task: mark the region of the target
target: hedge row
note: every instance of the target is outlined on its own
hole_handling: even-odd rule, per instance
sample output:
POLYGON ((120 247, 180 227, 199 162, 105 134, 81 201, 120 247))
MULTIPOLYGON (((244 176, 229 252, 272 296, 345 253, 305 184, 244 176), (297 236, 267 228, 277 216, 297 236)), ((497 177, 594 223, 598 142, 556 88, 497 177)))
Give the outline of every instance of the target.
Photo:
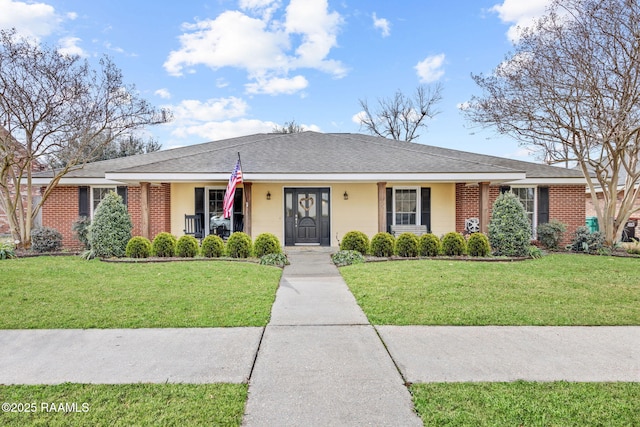
POLYGON ((280 243, 276 236, 270 233, 265 233, 258 235, 254 243, 246 233, 240 232, 233 232, 226 243, 218 235, 207 235, 203 241, 201 246, 193 236, 183 236, 178 239, 170 233, 160 232, 152 241, 139 235, 130 239, 126 247, 126 256, 132 258, 146 258, 151 256, 160 257, 194 257, 198 255, 209 258, 228 256, 234 258, 246 258, 253 256, 261 258, 267 255, 275 255, 283 253, 280 243))
POLYGON ((389 233, 378 233, 369 241, 367 235, 359 231, 349 231, 343 238, 340 244, 340 251, 356 251, 364 255, 368 254, 379 257, 389 257, 395 255, 402 257, 412 257, 423 256, 432 257, 441 255, 448 256, 455 256, 468 255, 476 257, 485 257, 491 254, 491 250, 487 236, 481 233, 473 233, 466 240, 461 233, 452 232, 445 234, 441 239, 430 232, 419 237, 411 233, 403 233, 396 238, 389 233))

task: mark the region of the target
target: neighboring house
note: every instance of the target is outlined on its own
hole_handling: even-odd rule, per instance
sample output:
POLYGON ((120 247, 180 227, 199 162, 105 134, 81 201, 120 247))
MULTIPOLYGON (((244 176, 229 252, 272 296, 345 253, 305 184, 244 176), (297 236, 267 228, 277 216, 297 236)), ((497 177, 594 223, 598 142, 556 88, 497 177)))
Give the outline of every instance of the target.
MULTIPOLYGON (((305 132, 289 134, 259 134, 88 164, 67 174, 43 206, 43 225, 58 229, 64 235, 64 244, 69 247, 78 246, 70 227, 80 215, 92 216, 101 199, 111 190, 123 196, 134 224, 133 234, 152 238, 163 230, 178 236, 184 235, 185 215, 196 215, 202 219, 206 233, 226 234, 241 230, 254 237, 263 232, 273 233, 286 245, 312 245, 335 246, 347 231, 358 230, 370 236, 400 224, 421 226, 438 235, 453 231, 464 232, 467 219, 478 218, 480 231, 487 229, 492 204, 501 191, 512 191, 520 197, 535 228, 537 224, 557 219, 567 224, 569 233, 585 222, 585 181, 579 171, 358 134, 328 134, 305 132), (229 177, 240 153, 244 181, 236 193, 232 220, 221 219, 222 202, 229 177)), ((41 185, 49 181, 45 173, 36 178, 41 185)))

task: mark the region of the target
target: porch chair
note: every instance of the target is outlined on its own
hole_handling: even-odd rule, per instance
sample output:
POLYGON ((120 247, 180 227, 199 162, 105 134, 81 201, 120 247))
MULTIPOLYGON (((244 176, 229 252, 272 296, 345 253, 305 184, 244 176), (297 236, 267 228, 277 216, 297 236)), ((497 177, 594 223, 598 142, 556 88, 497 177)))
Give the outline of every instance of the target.
POLYGON ((191 235, 197 239, 201 242, 204 236, 204 234, 200 215, 185 215, 185 224, 184 235, 191 235))

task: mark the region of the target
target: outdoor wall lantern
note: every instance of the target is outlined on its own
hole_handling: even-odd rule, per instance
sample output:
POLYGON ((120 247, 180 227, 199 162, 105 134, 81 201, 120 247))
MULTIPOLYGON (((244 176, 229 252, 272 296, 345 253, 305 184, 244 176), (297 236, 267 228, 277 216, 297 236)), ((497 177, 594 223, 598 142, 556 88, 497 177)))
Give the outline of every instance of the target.
POLYGON ((349 196, 346 190, 345 191, 343 195, 344 200, 348 200, 349 196))
POLYGON ((266 195, 266 199, 269 200, 271 200, 271 194, 269 190, 266 195))

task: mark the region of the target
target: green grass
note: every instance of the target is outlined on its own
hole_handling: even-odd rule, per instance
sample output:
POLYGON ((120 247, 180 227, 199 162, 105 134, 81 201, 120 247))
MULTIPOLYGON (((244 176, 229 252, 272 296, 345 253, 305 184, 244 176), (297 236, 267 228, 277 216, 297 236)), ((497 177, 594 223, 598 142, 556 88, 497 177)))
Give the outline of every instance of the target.
POLYGON ((207 384, 203 385, 183 384, 146 384, 112 385, 62 384, 53 386, 0 386, 0 402, 20 403, 36 411, 31 413, 19 412, 0 412, 0 424, 4 426, 185 426, 191 425, 224 426, 240 426, 247 394, 247 384, 207 384), (59 409, 61 404, 79 412, 51 412, 52 407, 59 409))
POLYGON ((449 383, 415 384, 410 387, 416 409, 426 426, 607 426, 640 426, 640 383, 576 383, 558 382, 548 383, 516 382, 514 383, 449 383))
POLYGON ((440 260, 425 260, 360 264, 341 268, 341 273, 372 324, 383 325, 640 325, 640 259, 554 254, 539 259, 516 262, 471 262, 440 260))
POLYGON ((252 263, 217 261, 159 263, 107 263, 96 260, 87 261, 77 257, 39 257, 0 261, 0 329, 104 328, 219 327, 250 326, 263 326, 267 324, 282 270, 252 263))

